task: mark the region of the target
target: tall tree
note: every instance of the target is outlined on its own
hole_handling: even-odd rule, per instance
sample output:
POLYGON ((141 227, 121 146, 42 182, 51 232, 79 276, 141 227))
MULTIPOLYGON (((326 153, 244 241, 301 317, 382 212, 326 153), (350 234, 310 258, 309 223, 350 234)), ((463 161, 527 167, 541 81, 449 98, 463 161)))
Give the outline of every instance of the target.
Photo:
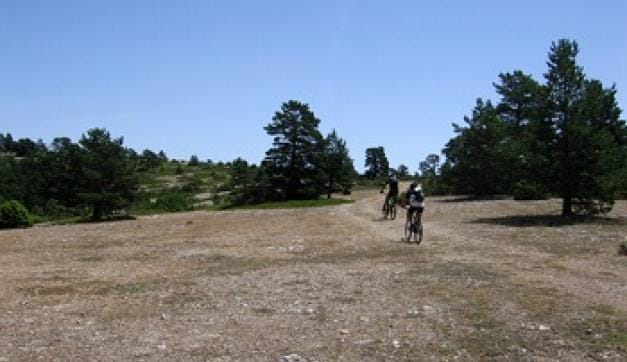
POLYGON ((400 164, 397 168, 396 171, 399 178, 406 178, 408 175, 409 177, 409 171, 408 167, 404 164, 400 164))
POLYGON ((254 179, 256 175, 257 169, 254 165, 250 166, 247 161, 240 157, 233 161, 229 170, 230 174, 229 187, 230 185, 231 193, 232 203, 237 204, 245 204, 255 200, 252 188, 254 185, 254 179))
POLYGON ((440 161, 440 157, 436 154, 429 154, 424 161, 419 162, 419 167, 421 174, 421 176, 426 177, 436 176, 438 171, 440 161))
POLYGON ((349 191, 352 187, 353 178, 355 174, 353 162, 349 155, 349 151, 344 140, 338 136, 334 129, 325 140, 325 144, 324 155, 322 164, 324 173, 326 177, 327 197, 331 198, 332 192, 340 190, 349 191))
POLYGON ((614 88, 605 89, 600 81, 587 80, 582 68, 576 60, 579 51, 578 42, 562 39, 552 44, 547 64, 549 68, 546 74, 550 120, 554 130, 554 159, 557 178, 556 190, 562 198, 562 215, 566 216, 573 213, 573 202, 578 201, 589 205, 600 204, 600 210, 592 209, 588 211, 604 211, 613 201, 616 190, 625 184, 618 175, 623 175, 626 166, 625 141, 625 123, 619 119, 621 111, 616 102, 614 88))
POLYGON ((556 131, 556 149, 555 158, 557 169, 557 177, 559 193, 563 200, 562 207, 562 215, 572 215, 572 202, 577 190, 577 179, 582 170, 578 169, 582 166, 577 164, 577 158, 573 157, 576 150, 574 137, 576 117, 576 105, 582 98, 584 90, 584 84, 585 76, 582 68, 576 62, 576 57, 579 51, 577 42, 561 39, 557 43, 553 42, 549 54, 549 59, 547 63, 549 69, 545 76, 547 81, 548 97, 551 115, 550 119, 556 131))
POLYGON ((471 117, 464 117, 465 126, 453 125, 456 136, 448 142, 443 151, 446 157, 446 163, 443 167, 442 175, 446 183, 452 186, 452 192, 480 195, 493 195, 507 192, 507 175, 502 171, 509 161, 504 155, 501 142, 506 136, 506 127, 499 117, 495 108, 489 100, 485 101, 478 99, 471 117))
POLYGON ((317 198, 322 192, 324 188, 324 178, 320 164, 324 149, 324 140, 318 129, 320 121, 310 109, 308 104, 290 100, 282 105, 281 110, 275 113, 270 124, 263 128, 273 138, 273 146, 267 152, 263 163, 268 172, 276 195, 288 199, 298 199, 317 198))
POLYGON ((140 156, 138 164, 141 171, 147 171, 151 169, 159 167, 161 163, 161 161, 156 153, 149 149, 144 149, 140 156))
POLYGON ((378 177, 387 177, 389 173, 389 164, 388 160, 386 156, 384 147, 380 146, 378 147, 373 147, 366 149, 366 154, 365 167, 367 168, 366 172, 366 176, 371 179, 374 179, 378 177))
POLYGON ((138 181, 134 173, 134 165, 126 156, 126 150, 123 146, 123 138, 112 139, 109 132, 104 129, 95 128, 88 131, 86 135, 82 136, 79 142, 84 152, 83 165, 83 173, 81 179, 81 191, 78 195, 84 203, 92 207, 92 218, 98 220, 116 210, 128 206, 133 199, 136 191, 138 181))
POLYGON ((512 192, 517 198, 541 198, 548 190, 545 185, 548 180, 552 179, 550 158, 548 157, 550 144, 552 143, 552 130, 550 125, 547 121, 546 93, 545 88, 530 76, 517 69, 512 73, 503 73, 499 74, 500 83, 493 83, 497 93, 501 96, 500 103, 496 107, 500 118, 506 125, 506 135, 501 141, 502 157, 507 158, 508 162, 504 163, 502 172, 509 177, 502 181, 506 183, 504 190, 512 192))

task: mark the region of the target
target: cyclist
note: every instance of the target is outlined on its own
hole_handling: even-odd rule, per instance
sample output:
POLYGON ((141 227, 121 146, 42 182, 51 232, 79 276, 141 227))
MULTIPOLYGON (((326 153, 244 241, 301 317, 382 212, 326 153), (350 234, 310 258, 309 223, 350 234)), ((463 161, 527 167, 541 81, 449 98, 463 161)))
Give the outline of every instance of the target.
POLYGON ((407 209, 408 207, 406 222, 406 228, 408 228, 411 223, 413 213, 417 213, 417 223, 420 228, 421 224, 421 220, 422 214, 424 210, 424 197, 421 185, 417 184, 416 182, 412 182, 407 192, 407 209))
POLYGON ((391 198, 393 197, 395 202, 399 194, 398 181, 397 177, 395 173, 391 173, 388 180, 384 183, 380 193, 384 193, 385 188, 388 184, 389 186, 389 190, 385 198, 384 204, 383 204, 382 208, 382 212, 385 212, 385 208, 391 198))

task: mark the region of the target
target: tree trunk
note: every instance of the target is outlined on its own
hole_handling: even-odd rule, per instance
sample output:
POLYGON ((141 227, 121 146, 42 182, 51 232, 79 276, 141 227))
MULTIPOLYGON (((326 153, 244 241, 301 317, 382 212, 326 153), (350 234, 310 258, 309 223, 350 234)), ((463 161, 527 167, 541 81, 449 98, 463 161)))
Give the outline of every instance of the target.
POLYGON ((329 199, 331 198, 333 183, 333 178, 330 178, 329 180, 329 184, 327 192, 327 198, 329 199))
POLYGON ((572 196, 570 195, 565 195, 563 199, 562 208, 562 216, 571 216, 572 214, 572 196))
POLYGON ((92 217, 92 220, 96 220, 96 221, 101 219, 103 215, 104 209, 104 208, 101 204, 97 203, 98 204, 94 205, 92 217))

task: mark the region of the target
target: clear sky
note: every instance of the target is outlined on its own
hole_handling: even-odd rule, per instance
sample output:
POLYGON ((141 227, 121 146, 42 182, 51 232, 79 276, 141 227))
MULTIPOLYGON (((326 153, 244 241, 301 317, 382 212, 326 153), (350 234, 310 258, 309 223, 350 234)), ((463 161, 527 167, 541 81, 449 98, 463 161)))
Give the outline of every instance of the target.
POLYGON ((541 81, 551 41, 561 38, 576 39, 580 45, 579 62, 588 76, 602 80, 606 86, 616 83, 620 108, 627 108, 627 1, 548 0, 486 1, 249 0, 164 1, 154 0, 0 0, 0 132, 50 142, 54 136, 68 136, 75 140, 90 127, 106 127, 115 136, 124 136, 126 144, 136 149, 164 150, 170 157, 186 158, 195 153, 202 159, 229 160, 241 156, 255 163, 262 159, 272 140, 263 130, 283 101, 295 99, 308 103, 321 121, 321 129, 325 134, 335 128, 340 136, 346 139, 357 169, 363 169, 365 148, 383 145, 393 167, 405 162, 413 172, 428 153, 438 153, 453 135, 451 122, 462 122, 478 97, 497 99, 492 86, 499 73, 520 69, 541 81))

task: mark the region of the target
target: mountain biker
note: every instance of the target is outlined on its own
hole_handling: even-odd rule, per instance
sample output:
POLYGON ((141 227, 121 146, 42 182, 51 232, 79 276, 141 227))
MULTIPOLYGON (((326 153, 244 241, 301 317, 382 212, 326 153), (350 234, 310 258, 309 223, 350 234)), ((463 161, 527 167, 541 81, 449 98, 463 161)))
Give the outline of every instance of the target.
POLYGON ((389 186, 389 190, 385 198, 385 201, 382 207, 382 211, 385 211, 385 207, 388 203, 391 197, 392 198, 393 197, 395 201, 399 194, 398 181, 397 177, 395 173, 391 173, 388 180, 384 183, 382 188, 379 193, 384 193, 385 188, 388 184, 389 186))
POLYGON ((407 212, 406 227, 411 223, 411 219, 414 212, 417 213, 417 221, 418 225, 421 225, 421 220, 422 214, 424 210, 424 197, 421 185, 417 184, 416 182, 412 182, 407 192, 407 212))

